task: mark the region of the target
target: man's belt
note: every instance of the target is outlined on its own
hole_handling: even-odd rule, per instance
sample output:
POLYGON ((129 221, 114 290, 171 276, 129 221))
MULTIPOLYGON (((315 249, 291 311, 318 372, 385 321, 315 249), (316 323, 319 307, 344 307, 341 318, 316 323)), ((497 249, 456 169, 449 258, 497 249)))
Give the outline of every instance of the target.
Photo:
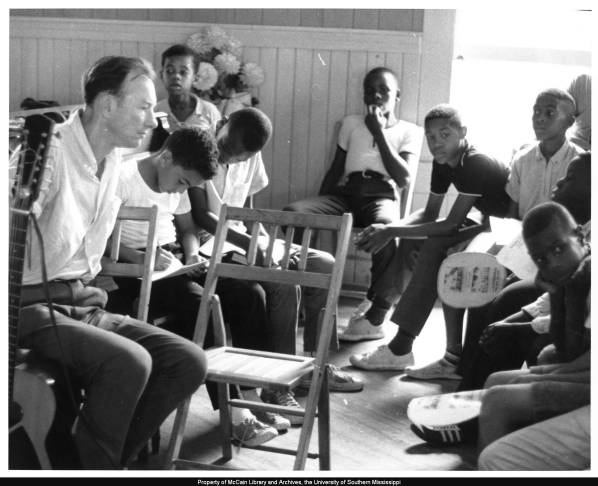
POLYGON ((382 180, 386 178, 384 174, 368 169, 369 170, 350 172, 347 179, 373 179, 382 180))

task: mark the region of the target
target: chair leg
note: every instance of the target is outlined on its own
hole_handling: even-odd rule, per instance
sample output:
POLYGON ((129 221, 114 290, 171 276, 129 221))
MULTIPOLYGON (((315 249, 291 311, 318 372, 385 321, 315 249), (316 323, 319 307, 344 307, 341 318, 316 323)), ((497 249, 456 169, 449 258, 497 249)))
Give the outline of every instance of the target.
POLYGON ((308 395, 305 408, 304 421, 301 430, 300 437, 293 469, 296 470, 304 470, 308 452, 312 432, 320 394, 322 390, 323 374, 327 374, 324 366, 324 373, 318 372, 314 369, 312 382, 308 395))
POLYGON ((178 459, 179 455, 186 422, 189 410, 191 400, 191 396, 183 401, 183 403, 179 406, 177 410, 167 451, 164 460, 163 469, 174 469, 173 461, 178 459))
POLYGON ((232 431, 232 419, 229 406, 230 398, 228 384, 224 383, 218 383, 217 387, 218 391, 219 412, 223 459, 226 461, 232 459, 232 443, 231 439, 232 431))
POLYGON ((323 376, 318 405, 318 425, 319 457, 320 470, 331 470, 330 443, 330 409, 328 383, 328 374, 326 369, 323 376))

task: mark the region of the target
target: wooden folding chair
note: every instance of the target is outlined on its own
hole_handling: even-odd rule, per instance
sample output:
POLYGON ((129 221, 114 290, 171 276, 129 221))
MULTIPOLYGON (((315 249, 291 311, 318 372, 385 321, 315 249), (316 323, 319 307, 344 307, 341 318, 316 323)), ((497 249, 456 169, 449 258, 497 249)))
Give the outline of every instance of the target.
MULTIPOLYGON (((279 448, 264 446, 252 447, 265 451, 295 455, 294 469, 304 469, 307 458, 319 458, 320 469, 330 470, 329 400, 326 369, 329 345, 335 320, 335 311, 340 289, 352 222, 352 215, 332 216, 277 211, 227 207, 223 204, 215 237, 215 245, 209 267, 193 341, 202 346, 206 334, 210 310, 218 278, 223 277, 321 288, 328 290, 326 305, 321 314, 320 333, 315 358, 228 347, 226 332, 220 313, 213 314, 215 346, 207 350, 208 366, 207 380, 217 382, 223 457, 226 462, 232 458, 230 406, 303 416, 304 420, 297 449, 279 448), (229 398, 229 384, 288 392, 300 383, 300 378, 314 372, 304 409, 229 398), (335 255, 335 263, 330 275, 306 271, 307 254, 312 230, 330 229, 338 233, 338 243, 335 255), (229 223, 233 221, 242 221, 252 226, 251 242, 247 256, 247 265, 222 263, 222 251, 229 223), (264 266, 256 265, 257 240, 260 224, 268 229, 270 241, 264 266), (305 228, 296 270, 289 267, 294 228, 305 228), (280 227, 285 227, 283 258, 278 262, 273 262, 274 241, 280 227), (307 453, 316 416, 318 420, 319 454, 307 453)), ((178 409, 166 458, 166 468, 179 467, 205 469, 207 466, 180 459, 179 455, 190 403, 190 397, 178 409)))
POLYGON ((147 322, 156 251, 156 229, 158 209, 156 205, 149 207, 120 206, 116 222, 111 239, 109 256, 102 259, 102 268, 101 275, 112 277, 122 277, 141 278, 141 285, 135 318, 147 322), (134 221, 145 221, 148 225, 148 234, 144 259, 142 264, 119 262, 119 253, 122 223, 127 220, 134 221))

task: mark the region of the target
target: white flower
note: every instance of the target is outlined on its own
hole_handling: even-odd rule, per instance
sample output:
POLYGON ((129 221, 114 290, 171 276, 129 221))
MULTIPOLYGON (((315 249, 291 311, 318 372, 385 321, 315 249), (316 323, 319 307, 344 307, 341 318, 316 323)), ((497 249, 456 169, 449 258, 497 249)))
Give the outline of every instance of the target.
POLYGON ((228 42, 229 38, 227 34, 221 27, 217 26, 206 26, 202 28, 201 33, 205 43, 218 50, 222 50, 226 43, 228 42))
POLYGON ((244 64, 240 77, 242 83, 249 87, 254 87, 258 86, 262 84, 265 78, 263 70, 260 66, 255 63, 251 62, 244 64))
POLYGON ((223 44, 222 49, 225 52, 227 52, 237 57, 241 57, 242 51, 242 46, 241 42, 237 39, 233 37, 229 37, 227 41, 223 44))
POLYGON ((200 55, 209 53, 211 51, 212 47, 204 38, 201 33, 195 33, 190 36, 187 41, 187 45, 196 51, 200 55))
POLYGON ((228 53, 220 54, 214 58, 214 67, 220 72, 226 74, 236 74, 239 72, 241 65, 240 61, 233 55, 228 53))
POLYGON ((203 91, 211 89, 216 83, 218 79, 218 72, 212 64, 204 62, 200 62, 198 70, 198 76, 196 80, 193 85, 197 90, 203 91))

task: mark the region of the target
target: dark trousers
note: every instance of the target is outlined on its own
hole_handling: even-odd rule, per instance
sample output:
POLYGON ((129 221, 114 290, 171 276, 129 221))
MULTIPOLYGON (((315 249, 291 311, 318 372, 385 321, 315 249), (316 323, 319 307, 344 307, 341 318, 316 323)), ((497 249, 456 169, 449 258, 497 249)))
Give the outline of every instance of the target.
MULTIPOLYGON (((354 218, 353 227, 365 227, 375 223, 387 224, 397 222, 400 218, 400 204, 392 195, 383 196, 375 195, 363 195, 358 192, 351 195, 351 186, 339 189, 335 194, 315 197, 297 201, 286 206, 283 210, 314 214, 339 215, 346 213, 352 213, 354 218)), ((367 295, 370 300, 374 300, 377 291, 381 286, 380 279, 392 260, 397 249, 397 242, 393 238, 383 249, 372 255, 371 280, 367 295)), ((294 237, 296 243, 301 244, 303 232, 296 230, 294 237)), ((380 183, 386 181, 376 181, 380 183)))
POLYGON ((501 344, 501 349, 494 350, 489 354, 480 347, 479 340, 482 333, 487 326, 520 311, 522 307, 535 301, 544 291, 536 287, 533 281, 523 280, 517 280, 506 286, 490 304, 474 309, 469 309, 463 351, 457 373, 463 377, 459 389, 465 390, 482 388, 487 377, 496 371, 520 368, 525 360, 533 365, 536 356, 543 346, 549 343, 548 335, 532 335, 525 337, 519 335, 517 340, 512 340, 501 344))

